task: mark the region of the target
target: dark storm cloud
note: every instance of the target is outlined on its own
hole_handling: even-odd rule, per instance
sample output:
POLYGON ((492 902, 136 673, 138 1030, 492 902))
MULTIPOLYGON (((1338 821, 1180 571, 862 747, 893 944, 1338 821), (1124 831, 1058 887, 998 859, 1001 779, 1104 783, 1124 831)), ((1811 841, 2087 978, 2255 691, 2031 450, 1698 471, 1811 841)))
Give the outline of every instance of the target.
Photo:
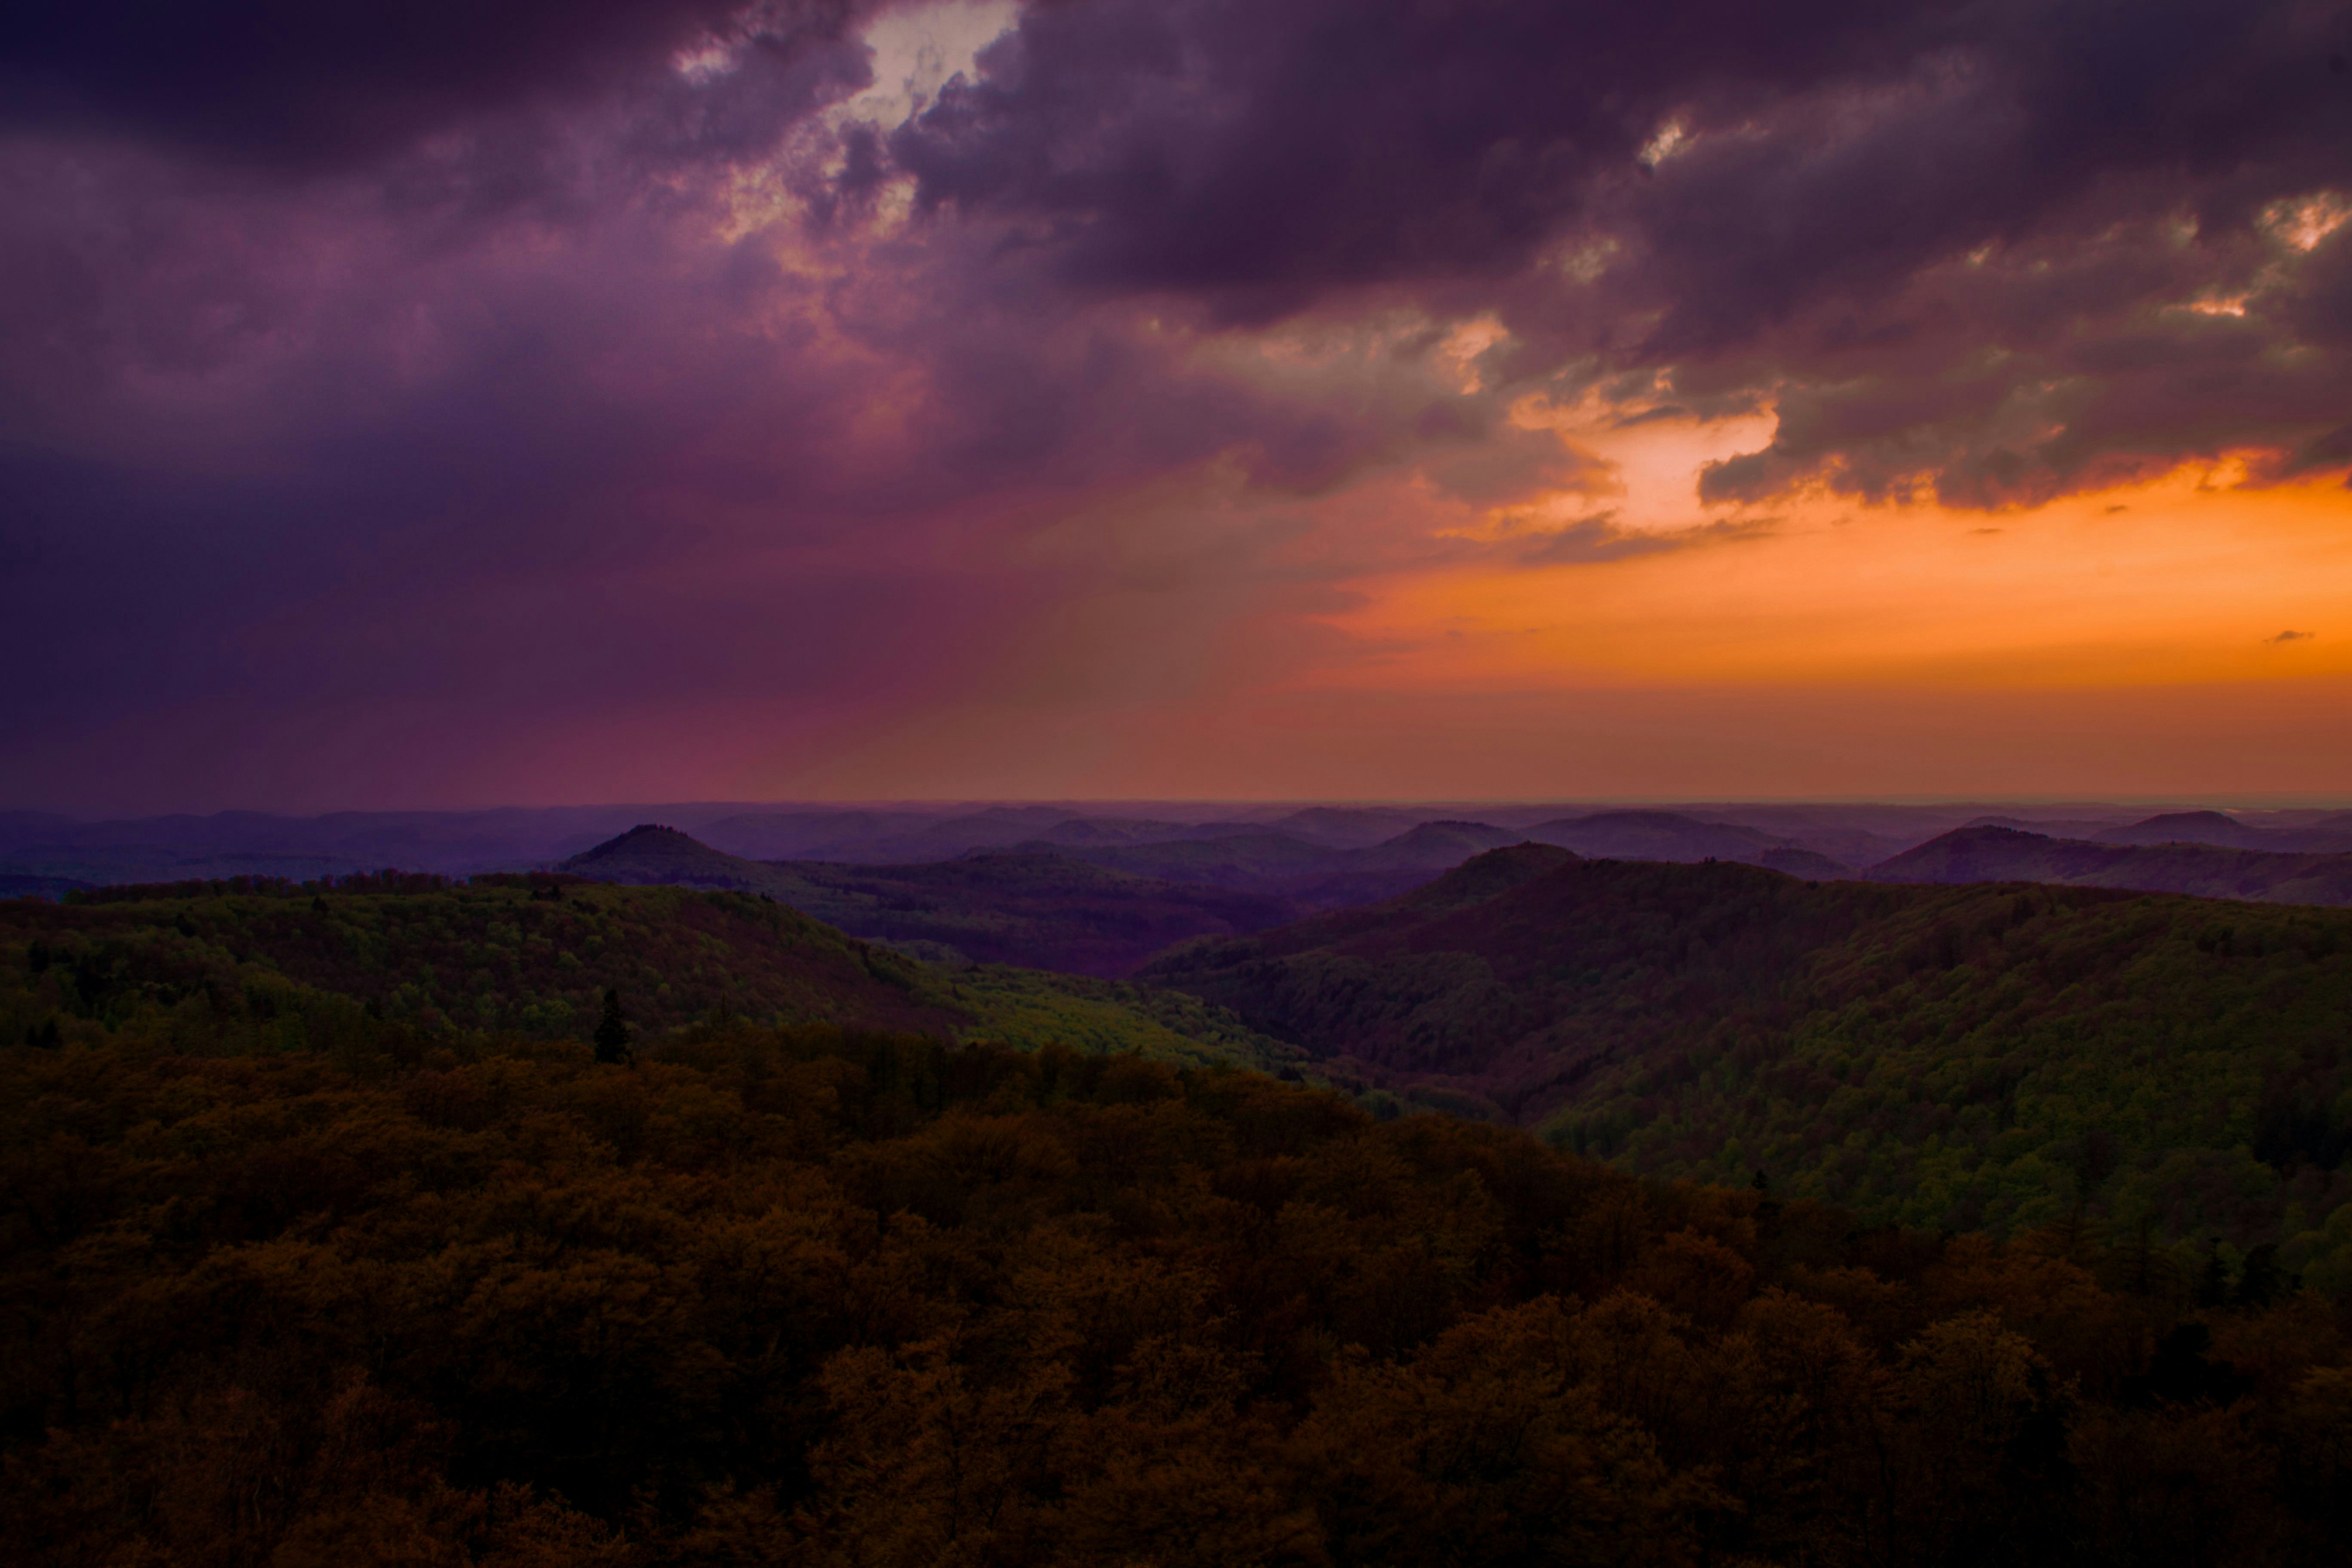
POLYGON ((1117 1, 1036 8, 982 59, 979 79, 952 84, 890 140, 898 164, 917 176, 924 203, 1011 215, 1035 224, 1027 239, 1060 253, 1073 279, 1103 288, 1164 289, 1209 295, 1230 317, 1262 320, 1307 304, 1329 287, 1453 274, 1494 275, 1517 268, 1587 202, 1598 173, 1625 170, 1663 114, 1696 93, 1738 102, 1759 91, 1798 89, 1845 71, 1892 63, 1914 19, 1864 0, 1822 0, 1801 26, 1776 9, 1727 0, 1689 0, 1663 6, 1542 5, 1470 0, 1450 5, 1117 1))
POLYGON ((2277 204, 2352 182, 2352 21, 2341 6, 2233 0, 1770 7, 1684 2, 1629 6, 1137 4, 1042 7, 888 142, 929 207, 1002 222, 1008 248, 1082 289, 1198 298, 1228 321, 1262 321, 1349 299, 1412 294, 1445 309, 1497 308, 1517 341, 1505 365, 1520 384, 1603 368, 1664 367, 1684 397, 1778 392, 1796 419, 1774 449, 1711 476, 1709 500, 1747 500, 1816 474, 1872 497, 1932 489, 1960 504, 1996 504, 2242 441, 2326 462, 2347 387, 2339 359, 2281 374, 2262 362, 2297 339, 2341 344, 2340 237, 2312 257, 2280 256, 2262 226, 2277 204), (2242 286, 2266 291, 2235 335, 2207 319, 2157 312, 2242 286), (1982 251, 1993 256, 1974 279, 1937 275, 1982 251), (1980 363, 1996 348, 2018 354, 2007 370, 1980 363))
POLYGON ((858 6, 851 0, 798 0, 749 9, 727 0, 421 0, 388 5, 320 4, 319 0, 82 0, 16 8, 0 39, 0 122, 115 131, 269 165, 314 170, 378 157, 415 139, 530 101, 578 101, 641 83, 680 50, 715 40, 782 53, 837 38, 858 6))

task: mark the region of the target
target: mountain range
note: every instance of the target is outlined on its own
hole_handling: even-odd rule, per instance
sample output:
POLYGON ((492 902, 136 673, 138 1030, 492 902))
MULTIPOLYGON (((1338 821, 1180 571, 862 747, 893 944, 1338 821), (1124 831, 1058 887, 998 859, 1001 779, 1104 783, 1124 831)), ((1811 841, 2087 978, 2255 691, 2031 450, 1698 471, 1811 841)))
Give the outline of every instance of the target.
MULTIPOLYGON (((53 812, 0 811, 0 878, 19 892, 200 878, 340 875, 391 868, 459 876, 546 868, 644 822, 665 822, 741 858, 867 865, 922 864, 1030 845, 1080 851, 1264 837, 1334 851, 1372 848, 1430 821, 1458 821, 1615 858, 1733 858, 1759 863, 1777 851, 1803 851, 1846 868, 1868 868, 1958 827, 1987 823, 2075 839, 2137 829, 2149 812, 2108 805, 1708 803, 1655 806, 1492 802, 1360 805, 1120 801, 776 806, 722 802, 455 811, 346 811, 309 816, 247 811, 89 821, 53 812)), ((2166 836, 2282 852, 2322 851, 2352 827, 2352 813, 2302 809, 2217 815, 2171 812, 2156 819, 2166 836)))

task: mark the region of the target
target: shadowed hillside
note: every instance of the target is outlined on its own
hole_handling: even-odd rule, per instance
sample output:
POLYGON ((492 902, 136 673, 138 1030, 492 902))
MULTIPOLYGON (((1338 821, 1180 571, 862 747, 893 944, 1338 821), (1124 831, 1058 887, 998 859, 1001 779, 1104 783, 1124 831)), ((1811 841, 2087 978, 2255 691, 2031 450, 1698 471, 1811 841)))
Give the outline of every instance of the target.
POLYGON ((1808 883, 1748 866, 1537 860, 1524 848, 1497 851, 1407 897, 1244 938, 1200 942, 1160 958, 1139 978, 1197 994, 1326 1058, 1328 1069, 1428 1102, 1541 1123, 1558 1141, 1643 1171, 1738 1181, 1760 1169, 1777 1188, 1845 1203, 1877 1219, 1961 1228, 2042 1224, 2074 1208, 2173 1237, 2218 1230, 2240 1246, 2291 1243, 2299 1267, 2325 1257, 2352 1288, 2352 913, 2069 888, 1808 883))

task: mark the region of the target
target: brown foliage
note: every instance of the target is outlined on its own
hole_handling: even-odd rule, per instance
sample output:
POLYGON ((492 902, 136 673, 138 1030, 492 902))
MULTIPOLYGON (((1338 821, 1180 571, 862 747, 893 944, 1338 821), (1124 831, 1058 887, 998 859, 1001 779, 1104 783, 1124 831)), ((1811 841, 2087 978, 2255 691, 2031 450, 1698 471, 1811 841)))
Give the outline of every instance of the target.
POLYGON ((8 1205, 0 1247, 0 1499, 20 1561, 243 1568, 1031 1564, 2335 1563, 2352 1541, 2352 1377, 2337 1309, 2312 1295, 2182 1321, 2174 1298, 2101 1286, 2128 1274, 2083 1236, 1994 1243, 1867 1232, 1829 1211, 1735 1192, 1637 1183, 1501 1129, 1426 1116, 1378 1124, 1336 1097, 1251 1076, 806 1029, 716 1025, 645 1047, 635 1067, 457 1043, 406 1069, 348 1069, 310 1053, 207 1059, 121 1045, 0 1049, 8 1205))

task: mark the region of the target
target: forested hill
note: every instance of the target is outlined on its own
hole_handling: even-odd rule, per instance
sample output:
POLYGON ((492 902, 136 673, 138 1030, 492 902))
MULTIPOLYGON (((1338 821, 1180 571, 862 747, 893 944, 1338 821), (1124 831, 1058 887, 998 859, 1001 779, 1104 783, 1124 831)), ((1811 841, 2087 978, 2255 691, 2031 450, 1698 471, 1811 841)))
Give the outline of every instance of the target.
POLYGON ((1424 1101, 1539 1123, 1558 1142, 1641 1171, 1743 1183, 1760 1171, 1776 1190, 1835 1200, 1876 1219, 1958 1229, 2039 1225, 2084 1205, 2092 1217, 2173 1237, 2218 1233, 2241 1248, 2273 1240, 2338 1289, 2352 1286, 2352 912, 2041 886, 1908 886, 1802 881, 1749 867, 1538 859, 1528 849, 1486 856, 1417 895, 1243 939, 1201 942, 1162 957, 1142 977, 1229 1006, 1255 1026, 1330 1058, 1328 1066, 1424 1101))
POLYGON ((1169 1059, 1274 1067, 1292 1054, 1186 995, 993 965, 944 971, 844 934, 757 894, 663 887, 612 887, 552 877, 484 878, 460 886, 430 876, 352 878, 325 891, 255 881, 100 889, 63 906, 31 900, 0 902, 0 1040, 99 1041, 118 1033, 187 1049, 380 1048, 387 1038, 424 1039, 455 1031, 585 1042, 600 1024, 605 993, 615 992, 635 1036, 649 1039, 714 1016, 779 1024, 814 1022, 1102 1051, 1137 1050, 1169 1059))

